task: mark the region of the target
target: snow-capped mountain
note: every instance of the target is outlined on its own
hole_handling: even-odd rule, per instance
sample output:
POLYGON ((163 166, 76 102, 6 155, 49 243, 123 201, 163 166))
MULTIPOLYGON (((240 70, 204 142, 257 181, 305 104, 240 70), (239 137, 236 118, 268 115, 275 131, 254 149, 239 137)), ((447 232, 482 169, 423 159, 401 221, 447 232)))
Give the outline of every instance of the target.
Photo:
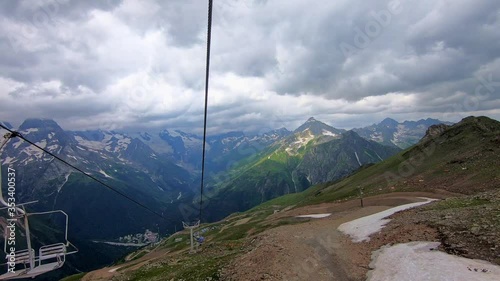
MULTIPOLYGON (((284 138, 292 133, 286 129, 282 128, 258 135, 246 134, 243 132, 230 132, 216 135, 208 136, 206 146, 206 167, 208 171, 216 173, 227 170, 227 164, 236 162, 259 152, 271 144, 284 138)), ((157 133, 151 132, 140 132, 129 134, 128 135, 139 139, 153 149, 156 153, 165 157, 193 173, 197 173, 201 168, 202 144, 202 137, 177 130, 163 130, 157 133)))
POLYGON ((294 133, 309 132, 309 134, 317 137, 322 135, 327 136, 338 137, 341 133, 345 132, 345 130, 339 129, 337 129, 317 120, 313 117, 311 117, 303 124, 297 128, 294 132, 294 133))
MULTIPOLYGON (((193 193, 190 189, 193 178, 189 172, 159 155, 139 139, 130 137, 125 134, 98 130, 79 132, 64 131, 54 120, 27 119, 17 130, 21 135, 82 170, 158 211, 170 209, 170 215, 181 218, 177 205, 189 201, 193 193)), ((149 223, 155 223, 150 215, 106 188, 88 179, 78 172, 17 137, 10 140, 2 155, 2 165, 16 169, 16 198, 18 202, 39 201, 33 208, 40 210, 63 209, 78 222, 71 225, 77 233, 82 237, 100 238, 115 237, 120 234, 134 233, 149 223), (109 228, 109 221, 119 222, 133 217, 135 219, 109 228), (89 225, 94 225, 100 229, 99 233, 95 234, 89 225), (123 216, 116 216, 119 212, 123 216)))
POLYGON ((292 134, 282 141, 280 145, 290 156, 298 154, 300 149, 303 149, 310 141, 314 140, 316 144, 322 143, 330 141, 334 139, 338 139, 345 130, 337 129, 317 120, 313 117, 311 117, 303 124, 296 129, 292 134))
MULTIPOLYGON (((201 160, 202 137, 178 131, 164 130, 154 133, 149 132, 131 133, 98 130, 78 131, 64 131, 54 120, 40 119, 28 119, 16 129, 6 122, 1 123, 17 131, 25 137, 84 171, 157 210, 169 210, 169 216, 176 217, 175 221, 180 221, 181 215, 178 206, 184 203, 191 204, 195 191, 201 160)), ((4 149, 1 160, 1 165, 14 167, 18 171, 17 200, 23 202, 38 200, 38 204, 32 207, 39 210, 50 210, 56 208, 62 208, 82 223, 72 224, 78 228, 79 235, 85 237, 93 235, 84 225, 93 225, 97 227, 106 220, 117 221, 111 214, 120 212, 118 206, 125 206, 124 214, 136 209, 119 196, 85 177, 78 172, 18 138, 13 138, 4 149)), ((209 137, 207 141, 207 170, 212 173, 228 170, 228 163, 233 163, 259 152, 271 144, 291 133, 285 129, 280 129, 260 135, 248 135, 238 132, 228 133, 209 137)), ((122 234, 134 233, 151 219, 143 217, 144 211, 137 217, 130 213, 136 223, 124 223, 116 227, 103 229, 99 234, 103 237, 116 237, 122 234)))
MULTIPOLYGON (((180 217, 177 206, 183 202, 191 202, 195 196, 201 163, 202 137, 176 130, 129 133, 99 130, 83 131, 64 131, 54 120, 28 119, 17 130, 24 136, 93 176, 119 187, 125 192, 160 209, 172 208, 170 215, 180 217)), ((221 183, 229 178, 220 179, 219 175, 237 175, 239 167, 246 167, 248 163, 259 164, 250 171, 250 176, 263 173, 258 179, 268 179, 262 183, 261 197, 268 198, 303 189, 312 184, 346 175, 362 164, 379 161, 393 152, 376 147, 371 143, 363 143, 357 135, 347 134, 345 130, 337 129, 310 117, 305 123, 292 132, 284 128, 258 135, 233 132, 209 136, 207 142, 206 169, 209 183, 221 183), (334 159, 332 152, 349 165, 339 169, 329 160, 334 159), (274 177, 267 175, 269 170, 285 172, 274 177), (347 145, 348 141, 363 144, 365 148, 347 145), (272 181, 281 188, 273 188, 272 181)), ((70 168, 15 137, 5 149, 1 160, 3 165, 11 165, 19 169, 19 187, 17 195, 20 201, 40 200, 39 209, 64 208, 77 217, 81 217, 83 213, 95 212, 99 220, 113 220, 108 216, 100 216, 99 212, 111 213, 102 208, 89 208, 84 199, 100 206, 116 207, 130 203, 124 202, 108 205, 108 201, 120 200, 114 194, 91 182, 70 168), (91 196, 92 191, 98 196, 91 196)), ((441 122, 432 119, 399 123, 391 119, 386 119, 380 124, 356 130, 363 138, 392 146, 416 143, 425 133, 429 125, 441 122)), ((115 237, 121 233, 135 233, 130 228, 139 227, 144 221, 133 224, 124 224, 102 233, 115 237)), ((81 219, 85 224, 98 224, 86 216, 81 219)), ((84 228, 80 228, 81 235, 91 235, 84 228)), ((2 122, 6 127, 13 128, 6 122, 2 122)), ((251 180, 241 185, 253 184, 251 180)))
POLYGON ((417 143, 425 135, 426 131, 430 126, 440 124, 452 124, 435 119, 422 119, 418 121, 405 121, 401 123, 391 118, 387 118, 378 124, 374 124, 363 128, 352 129, 362 137, 371 140, 387 145, 397 146, 398 147, 404 149, 417 143))
POLYGON ((278 140, 259 153, 253 158, 247 158, 228 172, 226 177, 221 177, 221 181, 213 181, 209 183, 214 186, 215 194, 212 198, 209 209, 214 218, 218 218, 232 212, 245 210, 265 201, 283 195, 303 191, 312 185, 338 179, 347 176, 364 165, 379 162, 397 153, 401 149, 394 147, 390 147, 362 138, 353 131, 347 131, 336 129, 311 117, 291 134, 278 140))
POLYGON ((285 138, 291 134, 291 132, 284 128, 282 128, 258 135, 248 135, 242 132, 232 132, 209 137, 207 141, 209 149, 207 153, 207 167, 208 171, 214 174, 221 172, 227 172, 241 160, 252 158, 271 145, 285 138))

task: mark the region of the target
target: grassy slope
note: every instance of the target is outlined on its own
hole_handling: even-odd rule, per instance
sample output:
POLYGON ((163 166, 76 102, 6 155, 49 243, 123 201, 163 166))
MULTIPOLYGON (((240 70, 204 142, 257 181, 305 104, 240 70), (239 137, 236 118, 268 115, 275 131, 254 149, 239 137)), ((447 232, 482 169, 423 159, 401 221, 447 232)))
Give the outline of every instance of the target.
MULTIPOLYGON (((440 189, 463 194, 470 194, 499 187, 500 171, 494 163, 499 163, 500 147, 500 122, 484 118, 469 119, 452 127, 443 134, 439 136, 421 143, 398 154, 382 162, 364 169, 353 175, 337 183, 329 185, 319 185, 311 188, 299 195, 288 195, 283 198, 278 198, 276 202, 286 201, 290 204, 298 204, 305 205, 332 201, 357 196, 359 187, 363 188, 365 194, 374 194, 398 191, 424 190, 429 191, 440 189)), ((264 205, 275 204, 274 199, 264 205)))
POLYGON ((385 158, 395 153, 398 149, 384 146, 377 143, 368 142, 354 134, 350 136, 347 132, 342 138, 333 140, 323 137, 312 139, 305 145, 297 149, 296 154, 292 155, 285 151, 285 147, 297 140, 295 135, 269 148, 247 162, 243 162, 231 171, 226 176, 216 183, 216 187, 212 197, 208 213, 210 220, 221 219, 228 211, 233 212, 247 210, 270 199, 279 197, 285 194, 292 194, 309 188, 310 184, 306 177, 314 167, 318 167, 313 173, 321 178, 342 177, 352 172, 353 167, 357 167, 358 163, 354 157, 356 151, 365 151, 359 155, 363 162, 379 162, 379 154, 385 158), (322 154, 326 157, 317 157, 322 154), (326 167, 335 167, 330 169, 326 167))
MULTIPOLYGON (((207 276, 217 280, 219 269, 234 257, 246 251, 250 240, 245 238, 280 225, 304 222, 296 219, 285 219, 270 221, 265 220, 275 209, 329 202, 358 196, 358 187, 362 187, 366 195, 399 191, 412 191, 421 190, 430 191, 438 189, 465 194, 474 194, 487 190, 492 190, 498 194, 500 171, 494 163, 498 163, 500 152, 500 127, 499 122, 486 118, 470 118, 450 128, 442 134, 404 151, 378 164, 370 166, 343 180, 333 183, 327 183, 314 186, 300 193, 291 194, 271 200, 243 213, 236 213, 219 222, 202 226, 209 230, 203 235, 207 238, 202 255, 189 255, 186 251, 189 246, 186 242, 187 236, 185 232, 179 232, 163 242, 162 247, 172 253, 169 259, 151 264, 124 276, 130 280, 168 280, 174 277, 189 280, 204 280, 207 276), (174 242, 177 237, 182 237, 184 241, 174 242)), ((432 207, 433 216, 424 215, 425 223, 435 223, 445 235, 450 228, 445 222, 439 221, 442 217, 438 212, 467 213, 467 220, 480 218, 483 223, 479 226, 475 223, 464 221, 462 230, 472 232, 480 230, 483 225, 493 225, 488 233, 494 234, 499 225, 491 220, 497 220, 498 211, 498 199, 492 200, 471 195, 460 199, 450 199, 432 207), (484 215, 484 210, 497 210, 484 215), (492 201, 496 205, 489 205, 492 201)), ((454 238, 449 238, 451 244, 454 238)))

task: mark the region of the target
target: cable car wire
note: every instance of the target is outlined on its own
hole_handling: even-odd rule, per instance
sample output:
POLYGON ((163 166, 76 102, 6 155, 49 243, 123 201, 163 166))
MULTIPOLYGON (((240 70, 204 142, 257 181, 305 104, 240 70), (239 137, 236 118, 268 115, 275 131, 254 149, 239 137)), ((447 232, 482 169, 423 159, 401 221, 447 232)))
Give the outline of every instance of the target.
POLYGON ((208 21, 207 36, 206 59, 205 87, 205 93, 204 116, 204 123, 203 136, 202 159, 200 191, 199 221, 200 219, 200 222, 202 218, 203 202, 204 181, 205 167, 206 142, 207 123, 208 103, 209 78, 210 64, 211 40, 212 20, 213 4, 213 0, 209 0, 208 7, 208 21))
POLYGON ((18 132, 12 130, 1 124, 0 123, 0 127, 6 130, 12 134, 10 138, 18 137, 24 141, 37 148, 41 150, 51 156, 70 167, 102 185, 112 191, 132 202, 141 207, 147 210, 153 214, 163 219, 167 219, 163 215, 153 210, 144 204, 134 199, 128 195, 122 192, 100 180, 79 168, 69 163, 65 160, 41 147, 35 143, 29 140, 23 136, 18 132))
MULTIPOLYGON (((208 21, 207 36, 206 59, 205 86, 204 118, 202 153, 202 164, 201 173, 200 194, 199 219, 201 221, 202 217, 204 184, 205 168, 206 143, 207 127, 208 103, 209 82, 210 66, 211 44, 212 18, 213 8, 213 0, 208 0, 208 21)), ((153 210, 144 204, 136 200, 122 192, 100 180, 79 168, 69 163, 63 159, 22 136, 19 132, 14 131, 1 124, 0 127, 6 130, 12 134, 11 137, 18 137, 37 148, 84 175, 89 178, 97 182, 112 191, 161 218, 166 219, 163 215, 153 210)))

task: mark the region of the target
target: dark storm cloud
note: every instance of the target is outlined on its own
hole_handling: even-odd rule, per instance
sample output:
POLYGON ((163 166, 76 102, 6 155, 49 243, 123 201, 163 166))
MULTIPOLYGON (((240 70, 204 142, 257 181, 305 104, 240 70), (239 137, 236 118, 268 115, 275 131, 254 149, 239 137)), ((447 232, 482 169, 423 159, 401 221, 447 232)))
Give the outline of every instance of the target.
POLYGON ((172 0, 174 1, 160 1, 162 8, 159 13, 162 19, 162 23, 166 26, 169 34, 172 38, 175 45, 182 46, 189 46, 195 44, 202 44, 205 42, 204 38, 200 38, 200 32, 205 31, 207 28, 206 22, 207 8, 207 4, 203 5, 205 1, 201 3, 198 1, 172 0))
MULTIPOLYGON (((471 114, 485 114, 500 118, 500 1, 438 0, 309 1, 301 0, 219 0, 214 2, 214 13, 209 120, 213 131, 287 127, 293 129, 309 117, 314 116, 339 127, 360 126, 388 116, 401 120, 428 117, 457 120, 471 114)), ((0 1, 0 119, 20 123, 29 114, 57 118, 68 127, 93 128, 105 125, 115 128, 132 127, 176 127, 187 130, 198 130, 202 121, 207 1, 189 0, 141 1, 127 0, 84 1, 71 0, 39 0, 35 1, 0 1), (26 112, 12 111, 13 105, 26 107, 26 112)))
POLYGON ((98 9, 100 10, 107 11, 112 10, 122 2, 122 0, 83 1, 79 0, 43 0, 39 1, 0 1, 0 8, 3 12, 1 16, 9 18, 15 21, 31 22, 34 25, 40 25, 45 24, 46 21, 57 21, 65 18, 68 19, 77 20, 85 18, 90 10, 98 9))
MULTIPOLYGON (((452 2, 437 1, 400 1, 400 13, 391 13, 387 5, 390 1, 371 1, 365 5, 349 5, 340 10, 333 9, 323 15, 325 20, 319 19, 319 25, 308 30, 296 29, 287 43, 291 46, 296 46, 298 41, 304 44, 304 54, 294 53, 291 57, 290 71, 280 77, 274 85, 279 93, 300 95, 305 92, 325 96, 332 99, 341 98, 357 100, 367 96, 382 95, 391 92, 426 91, 442 83, 461 83, 463 79, 470 78, 482 65, 498 58, 500 54, 500 33, 494 29, 499 26, 498 16, 500 3, 491 1, 456 1, 452 2), (375 22, 381 31, 370 37, 366 28, 375 22), (385 14, 391 16, 384 27, 374 15, 385 14), (352 46, 355 52, 345 55, 341 48, 342 43, 352 46), (368 38, 368 44, 356 45, 356 40, 363 42, 360 38, 368 38), (415 10, 423 13, 415 17, 415 10)), ((433 93, 439 95, 449 95, 450 91, 445 91, 433 93)))

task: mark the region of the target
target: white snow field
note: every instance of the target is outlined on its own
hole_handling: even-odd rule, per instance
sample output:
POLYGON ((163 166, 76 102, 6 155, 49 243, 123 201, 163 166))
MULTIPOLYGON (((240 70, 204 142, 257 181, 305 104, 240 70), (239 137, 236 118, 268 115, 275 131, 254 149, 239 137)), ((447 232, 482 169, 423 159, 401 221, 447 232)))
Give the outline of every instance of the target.
POLYGON ((301 215, 295 217, 302 218, 323 218, 328 217, 332 214, 330 213, 327 213, 323 214, 317 214, 301 215))
POLYGON ((422 199, 426 201, 407 204, 395 207, 375 214, 364 217, 345 223, 341 224, 338 228, 338 230, 351 237, 354 242, 370 241, 370 237, 369 236, 380 231, 391 219, 384 219, 390 216, 397 212, 401 211, 426 204, 436 200, 428 198, 420 197, 422 199))
POLYGON ((373 253, 370 268, 375 268, 368 273, 367 281, 442 281, 500 281, 500 266, 494 265, 485 261, 479 260, 474 260, 447 254, 436 250, 440 243, 438 242, 410 242, 412 243, 399 244, 388 247, 384 247, 373 253))

